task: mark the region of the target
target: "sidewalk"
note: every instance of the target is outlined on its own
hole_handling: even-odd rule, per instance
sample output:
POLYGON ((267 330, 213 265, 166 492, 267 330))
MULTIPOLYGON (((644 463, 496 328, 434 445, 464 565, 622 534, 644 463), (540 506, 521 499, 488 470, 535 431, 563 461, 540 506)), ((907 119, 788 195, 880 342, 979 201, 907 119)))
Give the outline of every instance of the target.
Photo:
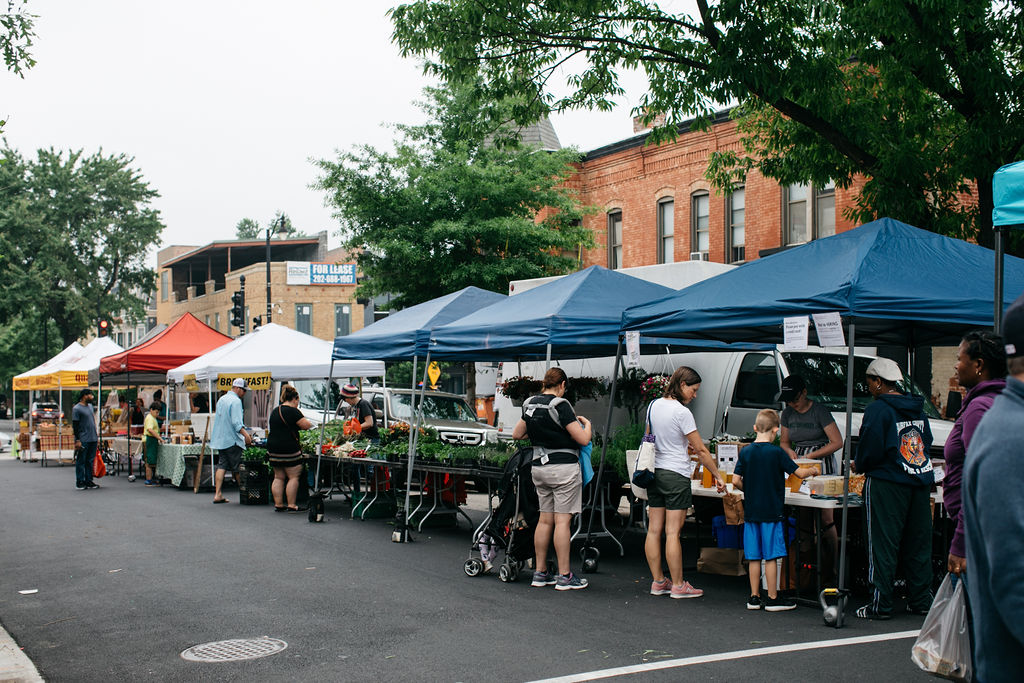
POLYGON ((40 683, 44 680, 40 675, 32 662, 4 629, 0 626, 0 683, 40 683))

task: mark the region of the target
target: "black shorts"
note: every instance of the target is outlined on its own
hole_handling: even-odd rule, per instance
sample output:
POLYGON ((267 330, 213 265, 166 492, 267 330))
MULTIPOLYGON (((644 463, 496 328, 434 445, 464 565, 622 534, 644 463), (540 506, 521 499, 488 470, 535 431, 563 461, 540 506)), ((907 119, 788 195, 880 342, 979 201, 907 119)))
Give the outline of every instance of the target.
POLYGON ((217 462, 216 469, 221 470, 228 470, 234 472, 238 471, 242 459, 242 455, 244 451, 242 447, 236 445, 225 449, 219 449, 218 453, 219 457, 217 462))

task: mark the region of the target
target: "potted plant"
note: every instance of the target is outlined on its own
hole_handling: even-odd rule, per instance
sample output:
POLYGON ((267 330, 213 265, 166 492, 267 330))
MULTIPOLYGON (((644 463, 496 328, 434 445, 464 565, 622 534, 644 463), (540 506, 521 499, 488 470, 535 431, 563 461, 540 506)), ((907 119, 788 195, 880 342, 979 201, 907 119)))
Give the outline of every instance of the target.
POLYGON ((574 404, 580 400, 590 400, 599 398, 607 394, 608 390, 607 386, 603 380, 595 377, 569 377, 566 384, 566 388, 565 397, 569 402, 574 404))
POLYGON ((241 504, 258 505, 266 505, 269 500, 270 468, 267 450, 261 447, 250 446, 243 452, 242 461, 239 467, 239 479, 238 484, 241 504))
POLYGON ((668 375, 660 374, 650 374, 642 383, 641 389, 642 403, 646 404, 663 397, 668 385, 670 379, 668 375))
POLYGON ((635 423, 640 421, 639 414, 644 398, 642 390, 644 382, 649 375, 640 368, 629 368, 624 370, 616 383, 616 392, 613 398, 615 407, 625 407, 630 417, 630 421, 635 423))
POLYGON ((542 388, 542 382, 529 376, 514 376, 504 381, 500 386, 501 393, 510 398, 514 406, 521 406, 526 399, 541 392, 542 388))

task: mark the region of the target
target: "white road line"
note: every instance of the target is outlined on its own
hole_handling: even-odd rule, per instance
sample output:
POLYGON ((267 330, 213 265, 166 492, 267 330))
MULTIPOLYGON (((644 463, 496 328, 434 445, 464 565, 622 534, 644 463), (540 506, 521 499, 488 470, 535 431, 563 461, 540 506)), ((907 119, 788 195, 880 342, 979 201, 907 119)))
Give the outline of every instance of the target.
POLYGON ((906 631, 838 639, 834 639, 750 649, 633 665, 540 680, 533 683, 572 683, 602 679, 694 665, 817 649, 855 645, 902 639, 917 638, 920 630, 906 631))

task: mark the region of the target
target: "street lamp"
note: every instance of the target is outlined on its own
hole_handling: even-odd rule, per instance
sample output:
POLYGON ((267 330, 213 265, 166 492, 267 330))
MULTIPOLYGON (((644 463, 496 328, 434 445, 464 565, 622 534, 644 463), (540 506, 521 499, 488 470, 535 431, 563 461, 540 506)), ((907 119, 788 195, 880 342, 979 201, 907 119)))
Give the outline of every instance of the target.
POLYGON ((272 227, 277 234, 286 234, 285 220, 286 220, 285 214, 282 213, 279 219, 271 222, 267 227, 266 232, 266 322, 269 324, 272 320, 271 291, 271 248, 270 243, 271 231, 272 227))

